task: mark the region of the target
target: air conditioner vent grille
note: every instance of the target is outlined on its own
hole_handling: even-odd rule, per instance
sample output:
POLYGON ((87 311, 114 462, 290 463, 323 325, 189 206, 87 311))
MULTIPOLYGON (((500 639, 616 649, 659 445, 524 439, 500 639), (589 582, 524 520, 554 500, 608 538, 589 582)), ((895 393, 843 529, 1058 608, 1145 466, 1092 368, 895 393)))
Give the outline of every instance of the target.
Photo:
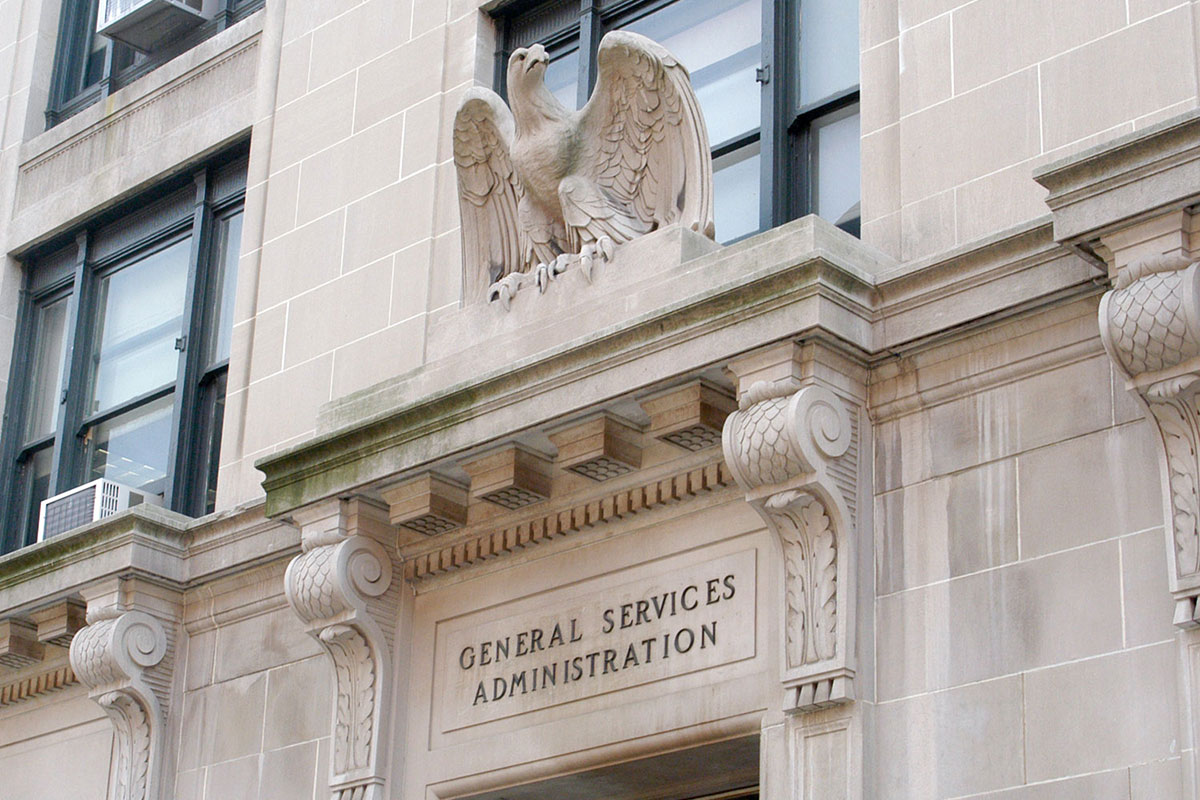
POLYGON ((47 504, 45 510, 44 536, 53 536, 92 521, 94 517, 96 493, 90 485, 87 489, 73 493, 47 504))
POLYGON ((114 483, 105 483, 101 484, 101 505, 99 517, 107 517, 117 512, 119 508, 120 487, 114 483))

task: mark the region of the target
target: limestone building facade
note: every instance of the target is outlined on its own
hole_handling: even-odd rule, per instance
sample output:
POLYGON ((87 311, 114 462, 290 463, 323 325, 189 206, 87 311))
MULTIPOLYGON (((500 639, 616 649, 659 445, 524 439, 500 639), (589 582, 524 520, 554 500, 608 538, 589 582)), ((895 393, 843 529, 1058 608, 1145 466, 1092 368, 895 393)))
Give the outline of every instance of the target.
POLYGON ((0 544, 0 799, 576 799, 1171 800, 1200 797, 1200 2, 1193 0, 173 0, 0 0, 0 544), (625 243, 589 277, 568 271, 547 287, 489 303, 490 275, 464 267, 453 131, 458 102, 472 85, 503 89, 508 54, 539 41, 547 48, 546 83, 565 106, 582 106, 596 80, 600 37, 620 28, 660 41, 690 69, 713 151, 716 239, 672 225, 625 243), (42 502, 104 478, 145 501, 108 515, 101 483, 66 505, 42 502))

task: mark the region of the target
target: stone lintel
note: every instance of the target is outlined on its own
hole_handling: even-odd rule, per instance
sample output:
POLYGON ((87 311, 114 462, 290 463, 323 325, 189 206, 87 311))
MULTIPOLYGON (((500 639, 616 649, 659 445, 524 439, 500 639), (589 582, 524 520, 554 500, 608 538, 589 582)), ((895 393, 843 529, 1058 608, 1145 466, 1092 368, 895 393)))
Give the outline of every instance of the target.
POLYGON ((610 413, 602 412, 548 432, 548 437, 558 450, 557 465, 561 468, 598 481, 603 481, 639 469, 642 461, 641 433, 633 424, 619 419, 610 413))
POLYGON ((465 525, 468 517, 468 490, 456 483, 430 472, 426 472, 416 477, 383 489, 380 493, 389 505, 389 516, 391 523, 428 536, 443 533, 465 525))
POLYGON ((34 611, 31 615, 37 627, 37 637, 40 642, 68 648, 72 638, 85 624, 86 607, 84 603, 73 599, 66 599, 44 608, 34 611))
POLYGON ((726 418, 736 407, 736 401, 720 388, 704 380, 698 380, 641 398, 639 402, 651 420, 648 435, 662 440, 688 451, 695 452, 720 444, 722 429, 726 418))
POLYGON ((510 509, 520 508, 549 498, 551 494, 550 461, 544 456, 518 444, 512 443, 461 464, 463 469, 471 476, 471 496, 510 509))
POLYGON ((22 620, 9 618, 0 621, 0 666, 12 670, 21 669, 41 661, 44 653, 43 645, 38 641, 35 626, 22 620))

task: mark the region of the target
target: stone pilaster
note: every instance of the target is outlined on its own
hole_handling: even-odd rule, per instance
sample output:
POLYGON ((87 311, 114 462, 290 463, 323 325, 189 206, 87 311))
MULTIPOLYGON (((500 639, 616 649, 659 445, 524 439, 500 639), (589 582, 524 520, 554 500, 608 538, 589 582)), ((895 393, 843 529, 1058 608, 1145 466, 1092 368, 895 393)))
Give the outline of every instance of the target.
POLYGON ((859 479, 859 418, 862 397, 861 368, 822 346, 786 343, 762 350, 729 364, 739 383, 738 409, 727 418, 723 433, 724 457, 747 499, 777 538, 782 558, 781 637, 781 675, 785 697, 782 720, 764 726, 764 786, 789 784, 786 796, 860 797, 861 787, 853 767, 861 757, 861 711, 856 706, 856 602, 855 589, 859 479), (812 753, 826 753, 816 762, 812 753))
POLYGON ((1164 510, 1168 540, 1170 588, 1176 600, 1175 624, 1185 629, 1200 626, 1197 601, 1200 596, 1200 262, 1200 254, 1193 246, 1195 224, 1191 213, 1176 211, 1140 223, 1103 238, 1102 252, 1109 257, 1113 288, 1102 297, 1099 310, 1099 327, 1105 348, 1126 381, 1126 387, 1139 398, 1158 433, 1164 510))
POLYGON ((334 800, 383 800, 387 795, 387 762, 393 682, 391 650, 396 620, 401 573, 391 554, 394 532, 388 521, 388 511, 359 500, 333 500, 295 514, 301 527, 303 552, 288 567, 285 579, 288 602, 330 657, 335 671, 330 787, 334 800))
POLYGON ((171 783, 164 774, 166 725, 180 607, 180 595, 131 579, 116 578, 80 591, 87 601, 86 625, 75 634, 70 645, 71 669, 110 718, 115 731, 115 755, 108 797, 114 800, 157 800, 166 796, 163 788, 171 783))

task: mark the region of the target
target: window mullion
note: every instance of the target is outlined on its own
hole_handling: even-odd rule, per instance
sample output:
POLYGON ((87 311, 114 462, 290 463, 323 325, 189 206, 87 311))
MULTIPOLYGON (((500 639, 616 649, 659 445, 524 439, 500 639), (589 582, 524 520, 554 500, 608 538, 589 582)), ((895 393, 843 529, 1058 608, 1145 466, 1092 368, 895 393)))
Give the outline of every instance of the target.
POLYGON ((579 36, 580 72, 578 78, 577 104, 581 109, 588 101, 597 77, 596 57, 602 28, 598 0, 581 0, 579 36))
POLYGON ((56 426, 57 434, 52 461, 50 484, 52 495, 76 487, 80 470, 81 454, 79 430, 87 397, 88 360, 91 331, 93 282, 88 263, 90 248, 90 232, 86 229, 76 236, 76 260, 73 283, 74 289, 68 301, 66 338, 68 345, 65 357, 64 384, 60 389, 60 403, 56 426))
MULTIPOLYGON (((24 390, 27 380, 10 380, 6 398, 3 430, 5 435, 0 441, 0 453, 3 457, 3 471, 0 475, 0 526, 0 555, 25 545, 26 526, 22 524, 21 513, 28 500, 25 492, 18 497, 17 489, 24 484, 18 477, 18 463, 29 449, 24 441, 24 410, 28 403, 24 390)), ((37 316, 35 306, 27 291, 23 290, 14 340, 14 353, 32 353, 37 316)), ((28 375, 28 366, 19 374, 28 375)), ((13 376, 18 374, 14 363, 13 376)))
POLYGON ((786 123, 781 117, 786 94, 786 82, 777 74, 783 71, 775 66, 787 64, 787 39, 786 18, 789 2, 762 1, 762 77, 759 82, 761 95, 760 205, 759 218, 760 230, 765 230, 778 224, 788 217, 783 206, 786 194, 786 137, 784 130, 786 123))
POLYGON ((164 506, 186 513, 192 513, 195 498, 186 490, 192 485, 194 441, 194 424, 198 402, 198 385, 203 366, 205 313, 209 288, 207 284, 212 221, 212 203, 209 174, 206 170, 194 174, 195 198, 193 232, 183 313, 184 320, 182 352, 177 374, 168 463, 172 471, 164 499, 164 506))

